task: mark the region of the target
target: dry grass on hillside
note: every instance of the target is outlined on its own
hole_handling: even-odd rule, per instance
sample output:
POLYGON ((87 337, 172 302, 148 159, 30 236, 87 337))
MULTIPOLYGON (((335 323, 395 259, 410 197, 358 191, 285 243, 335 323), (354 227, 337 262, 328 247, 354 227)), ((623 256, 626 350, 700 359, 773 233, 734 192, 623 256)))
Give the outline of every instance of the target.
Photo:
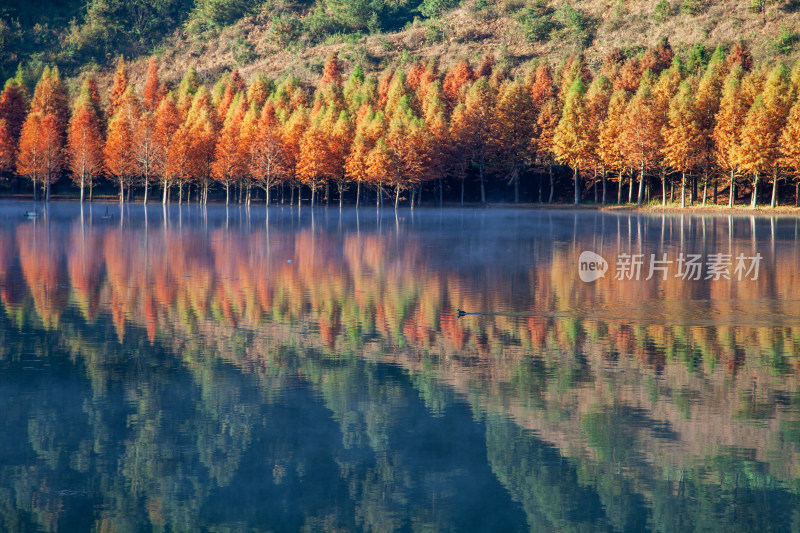
MULTIPOLYGON (((710 49, 718 45, 729 46, 742 38, 750 45, 756 64, 769 65, 778 61, 792 61, 797 58, 799 45, 790 39, 790 53, 781 53, 775 44, 781 35, 800 35, 800 6, 795 6, 791 0, 769 4, 764 23, 761 13, 753 9, 751 0, 727 0, 703 2, 699 0, 670 0, 669 14, 661 21, 655 11, 660 0, 591 0, 587 1, 551 0, 547 5, 555 11, 568 3, 581 11, 587 22, 590 44, 586 49, 563 32, 544 42, 529 43, 513 14, 526 3, 521 0, 504 0, 482 10, 474 9, 475 0, 464 0, 461 7, 446 13, 439 21, 415 22, 399 32, 361 37, 357 40, 344 37, 313 46, 294 45, 281 50, 271 39, 267 15, 249 17, 215 35, 191 36, 179 31, 166 40, 161 49, 162 77, 171 82, 177 82, 189 66, 193 66, 205 82, 212 83, 224 72, 238 68, 247 79, 260 72, 272 77, 291 73, 310 85, 317 82, 325 58, 333 51, 338 52, 348 68, 358 62, 372 72, 417 59, 437 59, 443 69, 463 58, 476 62, 489 52, 511 69, 521 69, 533 58, 543 58, 555 65, 566 56, 582 50, 591 68, 597 69, 606 55, 617 47, 632 53, 668 38, 675 50, 686 50, 696 43, 702 43, 710 49), (250 52, 247 61, 237 62, 234 43, 244 43, 250 52), (693 2, 699 7, 696 14, 682 13, 682 2, 693 2)), ((147 58, 141 57, 131 62, 131 79, 142 84, 147 58)), ((109 69, 102 76, 108 84, 113 70, 109 69)))

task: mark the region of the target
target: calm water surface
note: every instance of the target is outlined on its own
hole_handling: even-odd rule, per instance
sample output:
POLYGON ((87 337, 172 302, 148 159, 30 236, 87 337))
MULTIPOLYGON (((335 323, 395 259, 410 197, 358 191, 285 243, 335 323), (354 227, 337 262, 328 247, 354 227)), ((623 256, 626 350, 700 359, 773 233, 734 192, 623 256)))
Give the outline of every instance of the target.
POLYGON ((606 214, 560 210, 478 210, 354 211, 266 208, 171 208, 101 205, 53 204, 46 217, 22 218, 30 203, 0 203, 0 531, 681 531, 790 530, 800 528, 800 249, 797 218, 606 214), (683 279, 678 273, 679 254, 728 254, 730 279, 683 279), (606 276, 588 284, 578 277, 578 255, 588 249, 609 262, 606 276), (643 254, 641 279, 614 279, 624 254, 643 254), (760 257, 759 272, 739 280, 734 271, 737 256, 760 257), (651 253, 672 263, 647 280, 651 253))

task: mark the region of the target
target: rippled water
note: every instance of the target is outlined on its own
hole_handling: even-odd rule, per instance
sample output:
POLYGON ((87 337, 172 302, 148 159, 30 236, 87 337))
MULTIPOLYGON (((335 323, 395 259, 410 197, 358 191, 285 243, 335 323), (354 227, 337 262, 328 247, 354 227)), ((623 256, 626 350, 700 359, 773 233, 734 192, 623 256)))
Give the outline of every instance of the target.
POLYGON ((797 218, 658 215, 557 210, 457 210, 375 211, 242 208, 129 206, 56 204, 33 220, 22 216, 31 204, 0 203, 0 531, 475 531, 782 530, 800 527, 800 250, 797 218), (591 250, 608 262, 605 276, 587 283, 579 278, 579 255, 591 250), (700 279, 684 279, 679 270, 680 255, 697 254, 704 261, 700 279), (728 279, 705 279, 711 254, 729 258, 728 279), (759 271, 738 278, 735 259, 759 257, 759 271), (639 280, 618 269, 628 255, 643 259, 639 280), (665 259, 666 271, 646 280, 652 258, 665 259))

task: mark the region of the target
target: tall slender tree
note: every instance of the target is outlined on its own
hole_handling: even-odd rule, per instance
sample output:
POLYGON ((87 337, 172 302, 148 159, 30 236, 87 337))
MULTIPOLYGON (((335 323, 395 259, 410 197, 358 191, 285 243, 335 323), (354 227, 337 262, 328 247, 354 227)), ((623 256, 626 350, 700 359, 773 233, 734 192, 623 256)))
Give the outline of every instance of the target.
POLYGON ((643 199, 645 176, 646 171, 657 163, 660 153, 659 149, 662 142, 660 121, 655 106, 655 98, 653 90, 654 76, 647 70, 642 77, 636 93, 627 106, 625 118, 625 143, 628 161, 631 167, 639 167, 640 174, 637 201, 637 205, 641 206, 643 199))
POLYGON ((586 89, 580 76, 576 76, 570 88, 566 94, 561 117, 554 133, 552 150, 558 160, 573 169, 574 191, 574 204, 579 204, 581 200, 580 166, 591 158, 589 132, 587 127, 588 119, 585 103, 585 95, 586 89))
POLYGON ((747 110, 743 96, 741 86, 742 68, 736 64, 731 70, 727 77, 721 100, 719 112, 716 118, 713 139, 716 152, 715 159, 720 168, 729 174, 729 209, 734 206, 736 198, 736 175, 738 168, 737 150, 743 124, 747 110))
POLYGON ((76 102, 69 126, 68 135, 68 158, 73 180, 80 188, 80 200, 84 201, 86 187, 92 188, 94 179, 103 171, 103 141, 100 121, 92 97, 88 78, 82 86, 81 92, 76 102))
POLYGON ((745 172, 753 176, 753 180, 751 200, 751 208, 755 209, 757 205, 759 177, 770 170, 776 159, 776 142, 777 132, 773 130, 770 118, 762 96, 758 95, 748 111, 744 121, 741 133, 741 140, 737 148, 737 158, 738 166, 745 172))
POLYGON ((686 179, 686 173, 697 163, 699 156, 699 149, 700 129, 692 86, 685 80, 680 86, 678 92, 671 100, 668 114, 669 118, 668 123, 664 125, 662 133, 664 142, 661 150, 664 156, 665 162, 671 169, 681 173, 681 207, 685 207, 686 179))

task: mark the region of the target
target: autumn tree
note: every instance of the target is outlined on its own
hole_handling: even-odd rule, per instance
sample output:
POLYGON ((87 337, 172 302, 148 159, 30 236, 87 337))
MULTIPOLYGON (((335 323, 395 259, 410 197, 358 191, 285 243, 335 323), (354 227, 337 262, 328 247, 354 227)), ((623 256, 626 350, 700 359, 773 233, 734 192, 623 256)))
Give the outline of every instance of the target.
POLYGON ((388 146, 383 138, 379 138, 367 156, 366 162, 367 172, 370 180, 374 182, 378 190, 377 199, 377 206, 382 207, 382 186, 388 176, 392 174, 393 170, 396 166, 396 156, 388 146))
POLYGON ((339 205, 340 209, 342 208, 343 194, 348 185, 346 169, 346 165, 348 153, 353 140, 353 129, 347 112, 343 110, 339 114, 338 118, 332 128, 332 133, 330 137, 331 173, 338 189, 339 205))
POLYGON ((30 106, 30 113, 40 113, 43 115, 53 115, 56 120, 56 127, 63 137, 65 133, 69 117, 69 109, 66 89, 61 79, 59 71, 57 67, 45 67, 34 91, 30 106))
MULTIPOLYGON (((305 132, 309 125, 309 120, 307 112, 304 108, 298 108, 291 113, 283 125, 282 129, 282 134, 284 153, 284 168, 286 173, 285 178, 288 180, 296 180, 298 176, 297 170, 301 149, 300 145, 305 132)), ((300 197, 298 194, 298 207, 300 204, 300 197)), ((292 188, 292 195, 295 193, 292 188)))
POLYGON ((368 180, 367 158, 370 151, 369 145, 363 134, 356 134, 345 162, 345 168, 346 176, 356 183, 357 188, 356 195, 356 208, 359 207, 361 193, 360 192, 361 184, 368 180))
POLYGON ((329 55, 323 68, 323 74, 320 83, 321 88, 330 83, 334 83, 338 85, 342 85, 342 70, 341 63, 336 52, 329 55))
POLYGON ((117 111, 121 103, 121 101, 128 88, 128 79, 127 66, 125 62, 124 57, 120 56, 117 61, 117 65, 110 92, 108 116, 113 118, 117 111))
POLYGON ((784 65, 780 64, 771 71, 764 88, 763 98, 769 122, 768 127, 771 133, 769 139, 776 144, 769 147, 769 154, 772 159, 772 191, 770 207, 774 208, 777 204, 777 193, 779 177, 780 153, 778 142, 793 103, 791 84, 788 72, 784 65))
POLYGON ((147 203, 150 184, 154 178, 160 163, 157 159, 162 155, 155 143, 156 125, 156 117, 154 112, 145 108, 136 121, 134 136, 134 143, 133 148, 135 152, 135 157, 137 165, 136 174, 141 177, 141 182, 144 187, 143 203, 147 203))
POLYGON ((793 172, 796 180, 795 205, 800 208, 800 100, 796 100, 789 113, 780 138, 780 145, 781 164, 793 172))
MULTIPOLYGON (((713 142, 713 133, 715 125, 715 121, 719 108, 725 72, 724 54, 721 47, 717 47, 696 87, 694 99, 699 130, 698 149, 698 163, 702 169, 703 181, 703 205, 706 204, 708 181, 712 169, 715 165, 714 157, 716 152, 713 142)), ((691 195, 693 201, 696 196, 696 180, 693 180, 691 195)))
POLYGON ((0 119, 5 120, 7 129, 16 150, 16 146, 27 114, 28 100, 27 95, 23 87, 13 77, 6 82, 3 90, 0 94, 0 119))
POLYGON ((505 86, 497 104, 496 117, 496 130, 493 138, 502 168, 508 175, 508 181, 514 185, 514 195, 515 203, 519 203, 519 187, 520 175, 531 162, 531 138, 535 121, 535 115, 530 93, 520 81, 509 83, 505 86))
POLYGON ((461 61, 449 69, 445 75, 442 83, 443 93, 451 109, 454 109, 461 101, 461 97, 462 87, 468 87, 475 79, 475 72, 467 61, 461 61))
POLYGON ((495 111, 495 95, 485 78, 480 78, 470 88, 467 94, 464 106, 463 129, 464 147, 470 155, 472 161, 478 168, 482 204, 486 203, 485 183, 487 166, 491 155, 494 131, 495 111))
POLYGON ((182 203, 183 186, 191 180, 192 144, 190 137, 192 124, 185 121, 180 123, 173 135, 168 137, 168 143, 166 146, 166 157, 162 176, 163 194, 162 204, 167 202, 168 198, 169 187, 174 184, 178 184, 179 204, 182 203))
POLYGON ((719 110, 716 118, 713 139, 716 152, 715 159, 721 170, 729 173, 729 200, 728 207, 732 208, 735 203, 736 195, 736 174, 738 167, 737 150, 742 127, 747 110, 741 90, 742 67, 735 66, 728 75, 723 91, 719 110))
POLYGON ((6 119, 0 117, 0 176, 1 176, 10 172, 14 169, 16 157, 17 144, 6 119))
MULTIPOLYGON (((211 111, 206 105, 200 105, 192 110, 187 118, 189 140, 189 177, 199 181, 201 197, 201 203, 206 204, 208 200, 208 193, 212 177, 212 166, 215 159, 216 143, 217 134, 214 120, 211 115, 211 111)), ((182 192, 183 182, 179 182, 179 196, 182 192)), ((202 96, 199 91, 198 95, 202 100, 202 96)), ((180 134, 180 129, 176 136, 180 134)))
POLYGON ((176 94, 176 105, 182 119, 185 119, 187 113, 192 105, 195 96, 201 86, 198 74, 194 68, 190 67, 183 76, 178 86, 176 94))
MULTIPOLYGON (((664 129, 669 123, 669 114, 670 104, 677 92, 682 79, 682 64, 678 56, 673 58, 671 66, 667 69, 662 71, 653 89, 654 97, 654 103, 655 119, 657 123, 657 127, 661 128, 663 136, 664 129)), ((667 191, 667 179, 669 168, 670 168, 664 157, 659 157, 656 162, 656 166, 660 177, 662 192, 662 206, 666 205, 667 191)))
POLYGON ((41 113, 30 113, 27 117, 23 126, 19 143, 16 168, 19 175, 29 176, 33 184, 33 196, 35 202, 38 194, 37 183, 41 177, 44 171, 41 137, 40 137, 42 117, 41 113))
POLYGON ((226 205, 230 204, 230 186, 245 175, 246 170, 242 152, 240 148, 241 142, 241 127, 246 109, 246 101, 240 93, 230 110, 223 126, 216 139, 215 158, 211 168, 212 176, 224 185, 226 193, 226 205))
POLYGON ((94 178, 102 172, 103 166, 103 141, 100 122, 96 108, 93 104, 90 85, 88 78, 84 83, 79 96, 75 103, 68 131, 68 158, 73 180, 80 188, 80 200, 84 202, 85 186, 92 188, 94 178))
POLYGON ((640 171, 637 205, 641 205, 643 199, 645 172, 655 164, 660 154, 661 139, 661 125, 655 109, 655 98, 653 92, 653 75, 648 71, 642 76, 638 90, 628 104, 625 117, 625 135, 626 157, 632 167, 638 166, 640 171))
MULTIPOLYGON (((162 204, 166 204, 168 199, 168 193, 174 174, 174 161, 170 159, 170 147, 172 146, 173 138, 181 123, 176 104, 173 96, 169 95, 161 100, 155 115, 155 125, 153 135, 153 150, 154 154, 153 161, 153 174, 160 177, 162 188, 162 204)), ((173 157, 178 154, 172 153, 173 157)))
POLYGON ((602 192, 602 204, 606 204, 606 167, 601 155, 599 142, 604 123, 607 119, 607 114, 613 89, 610 80, 601 74, 595 79, 587 92, 585 103, 586 107, 586 125, 587 129, 589 161, 595 168, 595 200, 597 202, 596 173, 599 166, 601 170, 602 192))
POLYGON ((135 131, 138 120, 138 113, 137 104, 130 88, 117 100, 116 111, 110 121, 104 151, 104 165, 109 174, 116 180, 120 191, 120 204, 125 203, 125 187, 132 183, 138 167, 135 146, 135 131))
POLYGON ((699 126, 697 116, 697 111, 693 94, 693 87, 685 80, 680 86, 678 93, 672 98, 669 108, 669 122, 663 126, 663 135, 664 143, 661 149, 666 163, 671 169, 681 173, 681 207, 685 207, 686 172, 697 162, 698 156, 699 126))
POLYGON ((579 204, 581 200, 580 166, 590 158, 590 140, 588 136, 587 119, 585 103, 585 95, 586 89, 580 76, 576 76, 565 96, 564 105, 559 123, 554 133, 552 150, 557 160, 573 169, 574 189, 574 204, 579 204))
POLYGON ((776 158, 776 142, 777 132, 773 130, 769 115, 763 98, 760 94, 748 111, 744 121, 741 133, 741 138, 737 151, 737 158, 738 166, 745 172, 753 176, 753 181, 751 201, 751 208, 755 209, 757 202, 759 177, 770 169, 776 158))
POLYGON ((623 89, 618 89, 612 93, 605 119, 600 125, 597 143, 597 154, 605 168, 617 173, 618 179, 618 193, 617 204, 621 203, 621 197, 623 182, 623 170, 625 166, 624 128, 625 124, 625 116, 628 100, 628 93, 623 89))
POLYGON ((322 183, 330 177, 331 160, 330 145, 327 132, 318 121, 314 121, 304 133, 300 142, 296 171, 298 179, 311 189, 311 208, 315 205, 316 193, 322 183))
POLYGON ((143 92, 142 106, 147 111, 154 113, 157 109, 163 94, 162 87, 159 82, 158 71, 158 63, 156 57, 151 57, 148 63, 147 77, 144 85, 143 92))
POLYGON ((255 132, 251 147, 250 170, 257 183, 265 192, 267 207, 270 203, 270 191, 277 183, 285 173, 285 162, 283 141, 280 122, 277 117, 275 108, 270 102, 263 107, 255 132))

